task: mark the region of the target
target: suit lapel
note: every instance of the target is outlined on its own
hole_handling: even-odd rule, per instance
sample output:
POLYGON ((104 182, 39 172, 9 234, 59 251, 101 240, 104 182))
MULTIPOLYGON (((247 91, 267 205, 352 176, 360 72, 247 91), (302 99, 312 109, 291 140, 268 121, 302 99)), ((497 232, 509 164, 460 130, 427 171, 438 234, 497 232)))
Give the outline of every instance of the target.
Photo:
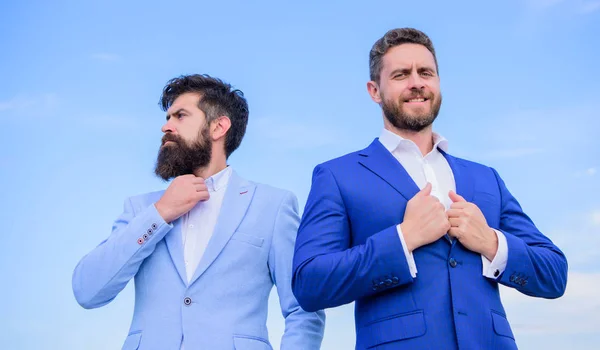
POLYGON ((189 284, 192 285, 208 268, 216 259, 240 224, 246 213, 254 194, 256 186, 241 178, 233 170, 224 196, 218 219, 211 237, 204 253, 189 284))
MULTIPOLYGON (((374 173, 405 197, 407 201, 416 195, 420 189, 404 168, 384 146, 376 139, 364 150, 358 154, 363 158, 358 162, 374 173)), ((452 171, 456 186, 456 192, 463 197, 466 201, 471 202, 473 197, 473 179, 471 173, 467 171, 464 163, 451 156, 440 149, 439 150, 447 161, 452 171)), ((451 241, 447 234, 444 239, 450 244, 451 241)))
POLYGON ((172 260, 184 284, 187 284, 187 279, 186 270, 184 264, 183 250, 182 241, 182 233, 181 229, 183 217, 179 217, 174 223, 173 229, 169 232, 167 234, 165 238, 166 244, 172 260))
POLYGON ((456 188, 456 193, 462 196, 467 202, 471 202, 473 198, 474 186, 472 174, 467 170, 465 164, 459 160, 455 158, 440 150, 440 151, 446 159, 449 164, 453 174, 455 182, 456 188))
POLYGON ((364 150, 358 154, 363 157, 359 161, 359 163, 374 173, 387 183, 403 196, 408 201, 418 193, 419 189, 417 185, 404 168, 390 152, 376 139, 364 150))
MULTIPOLYGON (((453 157, 449 155, 441 149, 438 149, 446 159, 452 171, 455 183, 456 193, 462 196, 467 202, 471 202, 473 197, 473 182, 472 175, 467 171, 464 163, 453 157)), ((452 245, 456 244, 456 239, 451 239, 447 233, 445 237, 448 242, 452 245)))

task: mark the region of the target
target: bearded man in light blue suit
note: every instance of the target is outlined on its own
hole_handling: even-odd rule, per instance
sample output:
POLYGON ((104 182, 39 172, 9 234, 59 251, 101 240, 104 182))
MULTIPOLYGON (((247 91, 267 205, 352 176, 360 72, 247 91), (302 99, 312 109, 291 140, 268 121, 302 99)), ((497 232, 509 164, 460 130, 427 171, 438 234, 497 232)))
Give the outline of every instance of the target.
POLYGON ((85 308, 98 308, 111 302, 133 277, 135 281, 135 306, 133 320, 122 350, 185 350, 208 349, 265 350, 271 348, 266 325, 268 300, 272 286, 276 286, 285 323, 285 331, 281 340, 281 349, 319 349, 323 336, 325 317, 324 312, 306 312, 299 305, 291 291, 292 260, 295 238, 299 222, 297 199, 291 192, 248 181, 240 177, 227 163, 227 159, 243 140, 248 119, 248 106, 243 94, 220 80, 206 75, 192 75, 171 79, 163 90, 161 106, 167 113, 167 122, 162 128, 164 134, 155 169, 156 174, 166 180, 174 179, 166 190, 127 198, 123 214, 115 221, 111 235, 82 259, 75 269, 72 282, 76 300, 85 308))

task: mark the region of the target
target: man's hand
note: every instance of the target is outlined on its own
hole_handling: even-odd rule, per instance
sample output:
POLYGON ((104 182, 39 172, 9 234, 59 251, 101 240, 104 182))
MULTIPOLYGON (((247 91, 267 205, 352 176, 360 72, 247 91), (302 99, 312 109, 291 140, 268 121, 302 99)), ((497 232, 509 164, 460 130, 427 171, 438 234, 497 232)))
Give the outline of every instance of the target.
POLYGON ((447 213, 451 227, 449 231, 450 236, 458 239, 461 244, 468 249, 484 256, 491 262, 495 256, 498 248, 498 240, 496 232, 487 225, 487 222, 481 210, 473 203, 468 202, 461 196, 450 190, 449 196, 453 203, 447 213))
POLYGON ((450 228, 450 224, 446 215, 444 206, 435 196, 431 196, 432 185, 429 183, 412 198, 408 201, 402 224, 400 225, 402 233, 408 249, 411 252, 420 247, 435 241, 446 234, 450 228))
POLYGON ((172 182, 159 200, 155 204, 157 211, 168 224, 189 211, 200 201, 208 200, 210 196, 206 185, 203 178, 197 177, 192 174, 177 176, 172 182))

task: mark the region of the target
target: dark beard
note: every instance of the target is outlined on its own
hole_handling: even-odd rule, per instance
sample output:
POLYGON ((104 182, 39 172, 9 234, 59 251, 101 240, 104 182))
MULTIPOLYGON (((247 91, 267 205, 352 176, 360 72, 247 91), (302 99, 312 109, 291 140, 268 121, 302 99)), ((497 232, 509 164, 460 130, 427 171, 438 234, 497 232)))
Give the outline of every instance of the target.
POLYGON ((181 175, 192 174, 196 170, 207 166, 211 160, 212 144, 209 139, 209 132, 208 128, 203 128, 197 140, 190 145, 179 136, 167 133, 163 137, 161 145, 168 141, 173 141, 174 143, 160 148, 155 168, 155 174, 166 181, 181 175))
MULTIPOLYGON (((433 103, 430 113, 425 113, 417 115, 411 115, 403 112, 400 106, 406 98, 401 96, 397 102, 389 101, 381 94, 382 101, 381 107, 385 117, 396 129, 407 130, 417 132, 421 131, 432 124, 438 116, 441 105, 442 99, 440 94, 437 101, 433 100, 434 95, 425 96, 434 102, 433 103)), ((415 96, 423 96, 422 90, 415 90, 415 96)), ((409 100, 412 97, 408 97, 409 100)))

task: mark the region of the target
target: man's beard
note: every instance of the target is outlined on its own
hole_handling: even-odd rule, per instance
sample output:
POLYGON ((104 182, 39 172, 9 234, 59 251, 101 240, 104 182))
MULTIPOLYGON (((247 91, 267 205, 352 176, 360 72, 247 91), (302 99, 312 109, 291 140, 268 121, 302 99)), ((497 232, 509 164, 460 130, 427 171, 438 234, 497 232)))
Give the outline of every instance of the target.
POLYGON ((195 170, 202 168, 208 165, 211 159, 212 143, 209 138, 209 128, 203 128, 199 135, 197 140, 190 145, 179 136, 168 133, 163 136, 155 168, 155 174, 164 180, 167 181, 178 176, 189 174, 193 174, 195 170), (164 146, 165 141, 174 141, 171 144, 164 146))
POLYGON ((433 94, 425 95, 422 90, 414 90, 412 95, 408 97, 402 96, 396 101, 386 100, 382 92, 381 96, 382 100, 381 107, 386 118, 393 126, 399 129, 417 132, 421 131, 432 124, 438 116, 442 100, 441 94, 436 97, 433 94), (405 100, 417 97, 424 97, 428 98, 428 101, 432 101, 430 113, 425 112, 416 114, 404 112, 400 105, 405 104, 405 100))

